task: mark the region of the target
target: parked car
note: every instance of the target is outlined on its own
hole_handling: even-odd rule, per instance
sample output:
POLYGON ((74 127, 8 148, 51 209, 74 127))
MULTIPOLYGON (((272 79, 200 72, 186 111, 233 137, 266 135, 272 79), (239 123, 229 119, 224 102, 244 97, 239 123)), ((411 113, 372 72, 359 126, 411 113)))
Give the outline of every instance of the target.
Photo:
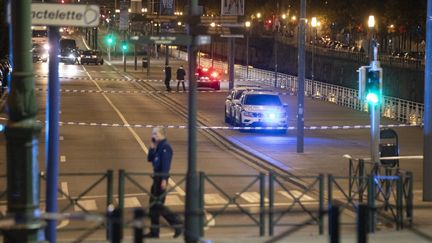
MULTIPOLYGON (((248 91, 243 93, 240 99, 237 103, 234 108, 234 124, 241 127, 246 126, 269 126, 282 127, 286 128, 288 123, 288 117, 286 109, 288 107, 284 104, 283 104, 278 94, 273 92, 263 91, 248 91)), ((283 129, 282 132, 286 132, 286 129, 283 129)))
POLYGON ((33 60, 34 63, 39 61, 46 62, 47 62, 49 54, 48 55, 48 50, 44 46, 34 43, 36 44, 33 44, 32 52, 33 60))
POLYGON ((100 51, 94 50, 86 50, 81 53, 80 63, 83 65, 84 64, 95 63, 93 64, 99 65, 97 64, 103 65, 104 61, 104 60, 100 51))

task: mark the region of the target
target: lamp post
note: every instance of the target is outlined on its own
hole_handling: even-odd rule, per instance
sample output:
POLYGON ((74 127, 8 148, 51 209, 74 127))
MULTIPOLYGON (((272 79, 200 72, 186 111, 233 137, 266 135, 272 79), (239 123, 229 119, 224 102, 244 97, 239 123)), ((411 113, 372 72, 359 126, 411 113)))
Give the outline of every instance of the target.
MULTIPOLYGON (((212 37, 211 39, 211 66, 213 69, 214 65, 214 42, 212 37)), ((210 25, 211 28, 215 28, 216 27, 216 23, 214 22, 213 21, 210 25)))
POLYGON ((314 70, 315 62, 314 64, 315 52, 316 44, 317 30, 318 22, 316 17, 312 17, 311 22, 312 32, 312 42, 313 46, 312 47, 311 72, 311 77, 312 83, 311 81, 312 88, 311 92, 313 97, 315 93, 314 86, 315 88, 314 79, 314 70))
POLYGON ((370 35, 368 39, 369 42, 368 47, 368 56, 370 61, 374 60, 371 54, 371 53, 373 49, 372 45, 373 41, 375 38, 375 18, 373 15, 370 15, 368 18, 369 35, 370 35))
POLYGON ((246 21, 245 23, 246 33, 246 77, 248 80, 249 76, 249 33, 251 25, 251 23, 250 21, 246 21))

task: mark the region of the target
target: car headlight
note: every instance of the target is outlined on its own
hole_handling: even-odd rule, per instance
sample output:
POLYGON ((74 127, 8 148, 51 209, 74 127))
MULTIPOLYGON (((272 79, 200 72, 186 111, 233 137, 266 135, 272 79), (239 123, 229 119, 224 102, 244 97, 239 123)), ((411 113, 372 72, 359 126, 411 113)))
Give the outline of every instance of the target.
POLYGON ((48 51, 50 48, 50 47, 48 43, 45 43, 43 46, 44 49, 48 51))
POLYGON ((73 59, 76 57, 72 54, 70 54, 69 53, 68 58, 73 59))
POLYGON ((48 58, 48 54, 47 53, 43 53, 45 54, 42 54, 42 57, 43 59, 48 58))

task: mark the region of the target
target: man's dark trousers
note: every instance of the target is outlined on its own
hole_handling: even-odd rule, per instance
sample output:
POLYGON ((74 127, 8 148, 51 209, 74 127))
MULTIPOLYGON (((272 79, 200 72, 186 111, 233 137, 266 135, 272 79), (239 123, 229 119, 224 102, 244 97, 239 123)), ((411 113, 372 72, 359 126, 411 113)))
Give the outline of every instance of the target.
POLYGON ((161 185, 161 178, 153 178, 153 183, 151 189, 150 205, 153 205, 150 207, 151 227, 151 235, 159 237, 159 219, 161 215, 173 228, 182 227, 181 222, 178 218, 177 215, 172 212, 169 208, 164 205, 166 196, 166 190, 162 190, 161 185))

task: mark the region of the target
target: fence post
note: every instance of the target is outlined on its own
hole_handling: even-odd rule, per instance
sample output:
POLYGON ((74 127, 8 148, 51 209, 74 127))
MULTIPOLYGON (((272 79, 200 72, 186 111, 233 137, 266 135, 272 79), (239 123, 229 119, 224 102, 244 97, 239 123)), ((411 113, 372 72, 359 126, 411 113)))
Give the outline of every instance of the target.
POLYGON ((355 174, 353 178, 353 159, 349 159, 349 183, 348 194, 351 199, 352 195, 352 187, 356 178, 356 176, 355 174))
POLYGON ((274 218, 273 220, 274 214, 273 210, 274 202, 274 175, 271 171, 269 174, 269 193, 268 191, 269 197, 269 213, 268 217, 269 225, 269 236, 273 236, 274 232, 274 218))
POLYGON ((365 170, 365 161, 362 159, 359 160, 358 169, 359 173, 358 177, 359 189, 359 202, 362 203, 363 201, 364 194, 364 190, 365 170))
POLYGON ((340 241, 339 221, 339 206, 335 205, 331 205, 330 207, 329 205, 329 229, 330 243, 339 243, 340 241))
POLYGON ((324 232, 324 190, 324 176, 323 174, 319 174, 319 213, 319 233, 321 236, 324 232))
POLYGON ((399 230, 403 228, 403 188, 402 177, 400 174, 396 182, 396 211, 397 225, 396 223, 397 230, 399 230))
POLYGON ((360 204, 358 205, 357 214, 357 243, 367 243, 368 241, 368 234, 367 236, 368 230, 368 206, 364 204, 360 204))
POLYGON ((376 212, 375 203, 375 179, 374 175, 370 175, 369 177, 369 181, 368 186, 369 184, 368 196, 368 200, 369 218, 368 216, 369 224, 369 231, 370 233, 374 233, 375 231, 375 216, 376 212))
POLYGON ((200 199, 199 202, 199 206, 201 217, 199 217, 200 231, 200 236, 203 237, 204 237, 204 230, 206 219, 204 209, 205 211, 205 203, 204 199, 205 191, 205 173, 203 172, 199 172, 199 195, 200 199))
POLYGON ((259 176, 260 195, 260 236, 264 236, 265 234, 265 194, 266 196, 265 189, 265 175, 264 173, 260 173, 259 176))
POLYGON ((329 173, 328 178, 328 206, 330 207, 332 204, 333 198, 332 200, 333 194, 333 181, 334 179, 331 173, 330 175, 329 173))
POLYGON ((408 220, 410 227, 413 221, 413 173, 411 172, 406 172, 406 177, 408 185, 408 189, 407 187, 408 192, 406 192, 407 196, 406 201, 406 216, 408 220))
POLYGON ((144 217, 144 210, 141 208, 135 208, 134 211, 134 243, 142 243, 144 235, 143 236, 143 231, 144 221, 143 223, 144 217))
POLYGON ((120 209, 119 208, 115 208, 112 206, 108 208, 107 217, 108 215, 109 235, 109 241, 112 243, 121 243, 122 235, 122 214, 120 209))
MULTIPOLYGON (((113 170, 108 170, 107 173, 107 201, 106 208, 113 204, 113 170)), ((107 226, 106 233, 106 238, 109 239, 109 229, 107 226)))
MULTIPOLYGON (((124 207, 124 197, 125 191, 124 193, 125 185, 125 172, 122 168, 120 171, 119 169, 119 179, 118 198, 118 208, 120 211, 120 216, 121 218, 123 213, 124 207)), ((123 227, 122 226, 120 230, 121 238, 123 235, 123 227)))

